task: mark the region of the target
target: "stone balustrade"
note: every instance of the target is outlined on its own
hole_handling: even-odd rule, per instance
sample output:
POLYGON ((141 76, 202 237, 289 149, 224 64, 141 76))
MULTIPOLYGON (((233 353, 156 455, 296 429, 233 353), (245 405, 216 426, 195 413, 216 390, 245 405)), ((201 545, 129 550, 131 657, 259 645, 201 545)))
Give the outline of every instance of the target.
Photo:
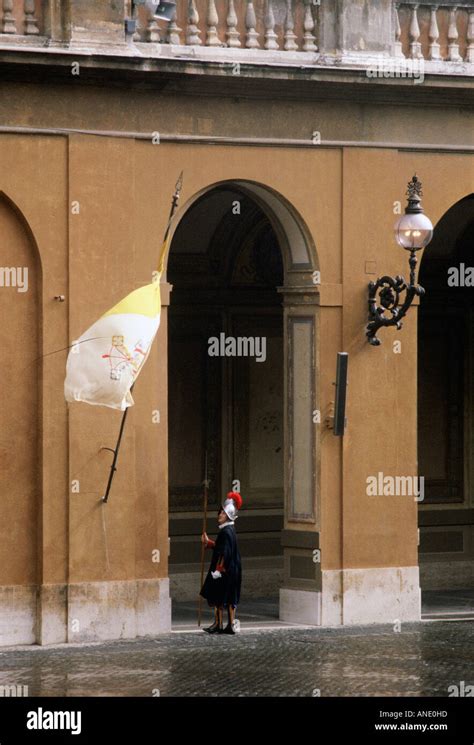
POLYGON ((394 56, 399 57, 459 63, 463 62, 474 63, 474 3, 466 4, 442 3, 418 3, 394 3, 395 25, 394 56))
POLYGON ((361 66, 371 64, 376 57, 426 60, 428 72, 474 74, 474 1, 460 3, 450 0, 438 3, 422 1, 396 2, 389 0, 177 0, 175 17, 169 22, 156 19, 144 3, 132 0, 115 0, 109 3, 88 0, 0 0, 0 46, 61 47, 112 54, 147 57, 170 56, 221 60, 233 59, 286 64, 361 66))
POLYGON ((160 42, 193 46, 224 47, 238 49, 297 52, 317 52, 316 36, 317 16, 320 0, 178 0, 175 18, 163 29, 163 22, 157 22, 144 7, 139 8, 137 15, 138 27, 134 37, 134 41, 151 42, 160 42))

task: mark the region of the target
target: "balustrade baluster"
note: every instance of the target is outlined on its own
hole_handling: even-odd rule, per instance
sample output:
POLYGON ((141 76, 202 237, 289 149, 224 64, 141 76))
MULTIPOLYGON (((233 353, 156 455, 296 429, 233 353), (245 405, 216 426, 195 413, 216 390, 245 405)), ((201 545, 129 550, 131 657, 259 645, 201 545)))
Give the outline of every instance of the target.
POLYGON ((177 9, 175 8, 171 19, 168 27, 167 36, 167 43, 175 45, 180 45, 181 43, 180 34, 182 29, 178 27, 177 22, 177 9))
POLYGON ((438 43, 439 35, 439 30, 437 18, 438 5, 432 5, 430 11, 430 15, 429 38, 430 43, 429 46, 429 59, 434 60, 441 60, 440 49, 440 44, 438 43))
POLYGON ((17 30, 13 13, 13 0, 3 0, 3 10, 2 29, 2 33, 9 34, 16 34, 17 30))
POLYGON ((254 6, 252 0, 247 0, 247 5, 245 21, 247 31, 246 36, 246 47, 251 49, 260 47, 258 40, 259 35, 256 30, 257 21, 254 6))
POLYGON ((195 0, 189 0, 188 5, 188 24, 186 28, 186 45, 201 45, 202 41, 200 38, 200 31, 198 26, 199 22, 199 15, 196 6, 195 0))
POLYGON ((415 4, 412 8, 411 19, 409 31, 410 45, 410 54, 411 58, 416 59, 422 58, 421 44, 419 41, 420 34, 420 30, 418 22, 418 9, 419 5, 415 4))
POLYGON ((140 26, 141 26, 138 13, 138 8, 132 0, 131 3, 131 16, 133 20, 134 20, 136 24, 135 31, 132 38, 134 42, 141 42, 141 37, 140 26))
POLYGON ((449 18, 448 39, 448 60, 458 62, 462 59, 459 53, 459 44, 458 42, 459 36, 457 28, 457 6, 450 10, 449 18))
POLYGON ((285 22, 284 45, 284 49, 287 51, 293 51, 298 49, 296 42, 296 36, 294 32, 294 25, 292 9, 292 0, 287 0, 287 9, 285 22))
POLYGON ((312 52, 317 51, 316 38, 314 34, 316 24, 312 12, 312 0, 305 0, 305 11, 303 29, 304 27, 304 37, 303 50, 307 52, 312 52))
POLYGON ((474 63, 474 10, 469 10, 468 14, 468 18, 467 39, 468 45, 466 53, 466 62, 474 63))
POLYGON ((275 19, 273 9, 273 0, 267 0, 266 6, 265 23, 265 37, 264 48, 268 50, 279 50, 278 38, 275 30, 275 19))
POLYGON ((241 43, 239 38, 240 34, 237 29, 238 18, 235 11, 234 0, 229 0, 228 7, 228 13, 226 21, 227 25, 226 37, 227 39, 227 46, 232 48, 236 48, 241 47, 241 43))
POLYGON ((25 35, 38 35, 39 33, 38 21, 35 15, 35 0, 25 0, 24 4, 25 22, 25 35))
POLYGON ((215 0, 208 0, 207 21, 207 29, 206 46, 222 46, 217 33, 217 26, 219 21, 217 11, 215 4, 215 0))
POLYGON ((395 2, 394 6, 395 20, 395 33, 394 52, 394 56, 398 58, 404 58, 405 56, 403 52, 401 38, 401 29, 399 13, 400 4, 395 2))
POLYGON ((146 37, 148 42, 157 43, 161 42, 159 25, 153 15, 150 15, 147 25, 146 30, 146 37))

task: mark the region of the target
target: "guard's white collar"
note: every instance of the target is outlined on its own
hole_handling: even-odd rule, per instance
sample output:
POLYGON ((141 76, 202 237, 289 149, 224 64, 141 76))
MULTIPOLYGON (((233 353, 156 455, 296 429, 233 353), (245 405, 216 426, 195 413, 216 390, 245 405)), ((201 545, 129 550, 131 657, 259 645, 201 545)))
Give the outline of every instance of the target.
POLYGON ((228 525, 234 525, 234 521, 231 521, 229 520, 224 523, 218 526, 220 530, 221 529, 228 525))

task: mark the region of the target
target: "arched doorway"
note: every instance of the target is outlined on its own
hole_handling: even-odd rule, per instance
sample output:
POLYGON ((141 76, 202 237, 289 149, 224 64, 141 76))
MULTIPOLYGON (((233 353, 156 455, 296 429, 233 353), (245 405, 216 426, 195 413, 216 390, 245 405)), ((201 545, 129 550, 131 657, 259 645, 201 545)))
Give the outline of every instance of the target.
POLYGON ((36 599, 39 570, 38 563, 38 511, 40 482, 39 469, 40 460, 38 414, 39 388, 36 360, 39 353, 38 320, 40 316, 40 275, 36 245, 26 222, 14 204, 0 192, 0 319, 0 346, 4 362, 2 369, 2 403, 0 407, 0 483, 1 505, 0 536, 0 602, 2 606, 2 617, 9 620, 0 627, 0 645, 17 644, 30 644, 36 642, 36 599))
POLYGON ((236 487, 246 500, 238 524, 244 567, 245 596, 263 617, 278 617, 281 587, 291 587, 293 570, 297 590, 317 589, 316 569, 309 544, 286 546, 281 536, 299 525, 314 531, 318 528, 317 437, 312 417, 316 404, 317 289, 312 278, 316 263, 303 227, 285 201, 260 185, 243 182, 222 182, 196 196, 188 205, 174 233, 166 276, 173 288, 168 316, 169 384, 168 410, 169 434, 170 578, 172 599, 189 603, 190 620, 194 614, 199 582, 200 536, 202 521, 202 486, 207 461, 209 485, 209 532, 213 535, 217 507, 224 493, 236 487))
POLYGON ((427 290, 419 308, 418 403, 418 429, 419 473, 425 477, 425 498, 419 509, 420 539, 420 576, 426 612, 455 614, 472 609, 474 597, 464 589, 474 585, 474 269, 472 247, 474 243, 474 194, 455 204, 436 225, 433 239, 423 258, 420 271, 420 283, 427 290))

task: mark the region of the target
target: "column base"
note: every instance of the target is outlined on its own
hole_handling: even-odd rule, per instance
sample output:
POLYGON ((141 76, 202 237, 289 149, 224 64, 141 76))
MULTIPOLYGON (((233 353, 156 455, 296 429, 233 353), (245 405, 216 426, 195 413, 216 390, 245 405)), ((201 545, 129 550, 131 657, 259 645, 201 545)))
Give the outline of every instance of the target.
POLYGON ((40 587, 38 611, 38 634, 37 643, 41 645, 56 644, 67 643, 67 584, 57 584, 45 584, 40 587))
POLYGON ((330 627, 343 625, 392 624, 399 622, 415 622, 421 620, 421 595, 418 567, 322 570, 322 591, 313 591, 283 587, 280 591, 280 620, 290 623, 330 627))
POLYGON ((326 570, 322 572, 323 599, 322 604, 322 626, 385 623, 421 621, 421 594, 418 567, 388 567, 382 568, 349 569, 343 570, 326 570))
POLYGON ((37 585, 12 585, 0 587, 0 646, 36 644, 37 595, 37 585))
POLYGON ((279 616, 281 621, 291 623, 320 626, 321 624, 321 593, 317 591, 313 591, 284 588, 280 588, 280 611, 279 616))
POLYGON ((171 600, 169 594, 169 578, 153 580, 140 580, 78 583, 70 584, 68 590, 68 642, 87 642, 153 636, 171 631, 171 600))

